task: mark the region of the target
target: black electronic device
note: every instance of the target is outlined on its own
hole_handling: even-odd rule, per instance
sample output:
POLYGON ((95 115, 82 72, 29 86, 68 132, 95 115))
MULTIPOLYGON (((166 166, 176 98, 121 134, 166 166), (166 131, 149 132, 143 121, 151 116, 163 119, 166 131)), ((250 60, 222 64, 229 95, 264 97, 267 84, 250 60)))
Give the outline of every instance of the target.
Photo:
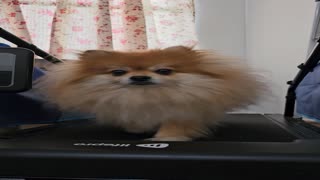
POLYGON ((0 47, 0 93, 6 92, 6 93, 10 92, 14 92, 14 93, 26 91, 32 88, 32 78, 34 62, 35 54, 50 62, 55 63, 63 62, 62 61, 40 49, 34 45, 27 42, 23 40, 11 33, 5 30, 0 27, 0 37, 9 41, 17 45, 19 47, 0 47))
POLYGON ((14 48, 0 47, 0 92, 20 92, 28 90, 32 87, 32 77, 34 58, 34 53, 30 50, 23 48, 14 48))

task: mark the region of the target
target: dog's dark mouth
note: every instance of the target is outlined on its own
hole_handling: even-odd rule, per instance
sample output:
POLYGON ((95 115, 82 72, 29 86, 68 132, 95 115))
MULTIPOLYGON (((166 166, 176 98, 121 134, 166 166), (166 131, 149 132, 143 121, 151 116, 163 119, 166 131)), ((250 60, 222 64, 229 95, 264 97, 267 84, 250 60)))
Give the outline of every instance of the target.
POLYGON ((145 81, 147 82, 132 82, 129 84, 134 85, 153 85, 157 84, 149 81, 145 81))

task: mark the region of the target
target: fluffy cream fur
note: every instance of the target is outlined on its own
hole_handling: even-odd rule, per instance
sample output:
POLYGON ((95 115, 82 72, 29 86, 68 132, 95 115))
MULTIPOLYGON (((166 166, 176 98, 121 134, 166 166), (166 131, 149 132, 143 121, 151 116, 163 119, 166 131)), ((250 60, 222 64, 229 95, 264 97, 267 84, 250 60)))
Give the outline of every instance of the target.
POLYGON ((257 77, 242 61, 238 61, 206 51, 193 50, 189 48, 180 46, 159 50, 152 50, 140 52, 112 52, 96 50, 87 51, 80 55, 80 60, 68 62, 52 67, 49 74, 40 80, 40 86, 51 102, 59 105, 64 110, 76 110, 96 114, 98 122, 104 123, 114 126, 121 127, 130 132, 138 133, 152 131, 158 131, 152 140, 179 140, 183 141, 206 136, 209 128, 217 124, 225 112, 254 103, 264 87, 257 77), (129 78, 134 75, 144 75, 152 77, 153 85, 131 85, 129 78), (169 68, 174 71, 169 75, 161 75, 154 72, 158 68, 169 68), (121 76, 113 76, 109 73, 115 69, 123 69, 129 72, 121 76))

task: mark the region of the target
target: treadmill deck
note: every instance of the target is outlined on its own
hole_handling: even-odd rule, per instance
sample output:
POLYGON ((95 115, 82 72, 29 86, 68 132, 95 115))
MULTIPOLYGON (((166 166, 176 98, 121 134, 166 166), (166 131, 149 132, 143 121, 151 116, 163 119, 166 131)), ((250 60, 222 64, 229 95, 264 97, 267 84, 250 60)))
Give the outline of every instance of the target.
POLYGON ((319 129, 307 125, 297 119, 286 120, 280 115, 238 114, 231 114, 226 116, 224 122, 213 131, 214 136, 191 142, 151 142, 142 140, 152 136, 152 134, 133 135, 114 129, 95 125, 93 121, 85 121, 61 123, 49 128, 30 132, 22 131, 13 135, 2 136, 0 140, 0 177, 15 177, 76 178, 147 178, 166 179, 171 177, 186 179, 193 177, 203 178, 212 176, 226 178, 230 176, 234 178, 240 176, 269 177, 273 174, 266 174, 266 171, 276 173, 278 177, 318 177, 318 172, 320 165, 320 138, 319 129))
MULTIPOLYGON (((212 135, 204 139, 200 139, 197 141, 217 141, 250 142, 292 142, 300 137, 296 134, 292 134, 278 124, 271 118, 256 114, 230 114, 225 116, 225 118, 218 127, 212 130, 212 135)), ((80 140, 94 140, 99 141, 103 140, 112 141, 116 140, 125 141, 130 141, 132 140, 137 141, 152 137, 152 134, 130 134, 118 129, 111 128, 98 125, 92 120, 88 120, 84 121, 75 121, 60 123, 43 129, 32 131, 19 131, 15 134, 10 136, 1 136, 5 138, 13 139, 19 141, 26 141, 45 140, 50 141, 52 140, 57 141, 80 140)))

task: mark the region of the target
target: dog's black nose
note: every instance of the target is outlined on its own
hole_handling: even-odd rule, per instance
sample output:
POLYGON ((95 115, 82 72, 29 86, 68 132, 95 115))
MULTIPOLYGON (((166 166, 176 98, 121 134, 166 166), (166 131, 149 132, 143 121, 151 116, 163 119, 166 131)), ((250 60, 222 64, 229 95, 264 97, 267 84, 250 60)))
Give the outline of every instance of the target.
POLYGON ((137 82, 145 82, 150 80, 152 78, 148 76, 133 76, 129 78, 132 79, 130 80, 137 82))

